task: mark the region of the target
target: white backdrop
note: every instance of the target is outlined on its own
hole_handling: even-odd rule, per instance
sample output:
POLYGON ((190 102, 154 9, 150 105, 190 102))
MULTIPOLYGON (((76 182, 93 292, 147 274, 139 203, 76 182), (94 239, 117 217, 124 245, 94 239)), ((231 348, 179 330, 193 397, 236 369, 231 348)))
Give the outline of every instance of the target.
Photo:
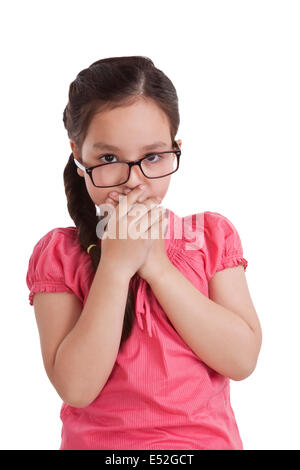
POLYGON ((66 0, 54 2, 12 1, 1 4, 1 142, 2 260, 1 279, 2 298, 1 319, 1 449, 59 449, 61 425, 59 414, 62 401, 46 375, 43 364, 33 307, 29 305, 26 278, 29 257, 36 242, 52 228, 75 225, 67 212, 62 173, 71 150, 61 118, 67 102, 69 85, 79 71, 101 58, 125 55, 147 55, 172 81, 177 89, 181 121, 177 136, 182 142, 181 170, 175 174, 163 204, 181 216, 207 210, 221 213, 230 219, 239 232, 248 266, 246 274, 249 288, 263 331, 263 342, 256 369, 247 379, 237 382, 231 381, 231 402, 245 449, 300 449, 299 423, 299 274, 299 177, 300 71, 299 66, 300 32, 300 6, 298 1, 255 0, 217 1, 116 1, 66 0))

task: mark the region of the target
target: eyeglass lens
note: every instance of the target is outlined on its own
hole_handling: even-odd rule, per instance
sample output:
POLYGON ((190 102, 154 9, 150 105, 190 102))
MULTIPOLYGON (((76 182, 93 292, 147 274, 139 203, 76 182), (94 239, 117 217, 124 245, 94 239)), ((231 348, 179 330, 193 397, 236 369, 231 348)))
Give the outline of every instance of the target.
MULTIPOLYGON (((129 169, 129 165, 122 162, 114 162, 105 164, 93 169, 92 177, 93 181, 96 186, 110 186, 122 184, 128 179, 129 169)), ((177 158, 176 153, 172 152, 167 153, 150 155, 141 162, 142 169, 145 175, 150 178, 165 176, 177 170, 177 158)))

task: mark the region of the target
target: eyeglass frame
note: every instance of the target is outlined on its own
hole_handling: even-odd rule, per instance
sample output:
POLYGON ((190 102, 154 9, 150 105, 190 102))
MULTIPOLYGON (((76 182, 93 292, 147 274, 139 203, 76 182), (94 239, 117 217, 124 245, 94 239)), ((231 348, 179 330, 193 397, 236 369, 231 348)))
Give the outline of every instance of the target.
POLYGON ((97 165, 89 167, 86 167, 77 160, 73 154, 74 161, 78 168, 79 168, 87 174, 88 174, 91 180, 93 185, 98 188, 107 188, 119 186, 125 184, 130 179, 131 169, 134 165, 138 165, 142 173, 146 178, 153 179, 162 178, 169 175, 175 173, 179 169, 179 165, 181 153, 181 150, 176 140, 174 142, 178 148, 176 150, 172 150, 160 152, 151 152, 139 159, 135 161, 131 162, 111 162, 97 165), (106 166, 115 163, 123 163, 127 164, 129 168, 127 180, 122 183, 117 185, 107 186, 97 186, 94 182, 92 176, 92 170, 97 167, 106 166), (165 154, 167 153, 175 153, 177 158, 177 169, 172 172, 162 176, 154 177, 148 177, 143 171, 141 164, 142 161, 152 155, 159 154, 165 154))

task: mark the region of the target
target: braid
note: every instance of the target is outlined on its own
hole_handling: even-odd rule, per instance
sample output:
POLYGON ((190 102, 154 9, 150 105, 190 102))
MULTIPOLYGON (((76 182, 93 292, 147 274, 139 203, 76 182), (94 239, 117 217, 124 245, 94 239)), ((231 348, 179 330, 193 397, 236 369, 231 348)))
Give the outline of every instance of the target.
MULTIPOLYGON (((95 206, 87 191, 84 179, 78 175, 76 166, 73 160, 73 154, 72 152, 63 173, 65 190, 67 201, 67 205, 68 211, 78 230, 78 239, 82 249, 86 252, 87 248, 92 244, 98 245, 92 247, 89 251, 89 253, 94 271, 96 272, 101 258, 101 249, 98 243, 98 238, 96 232, 96 228, 98 221, 95 206)), ((128 290, 127 302, 125 310, 124 322, 120 346, 128 337, 131 331, 133 324, 135 303, 133 293, 131 289, 128 290)))

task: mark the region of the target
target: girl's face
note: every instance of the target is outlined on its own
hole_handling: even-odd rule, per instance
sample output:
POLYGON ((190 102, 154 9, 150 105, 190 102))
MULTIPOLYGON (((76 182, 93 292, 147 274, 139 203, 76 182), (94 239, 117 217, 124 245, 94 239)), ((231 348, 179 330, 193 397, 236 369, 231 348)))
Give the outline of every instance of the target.
MULTIPOLYGON (((85 139, 82 146, 81 163, 86 167, 92 166, 111 161, 134 161, 139 159, 149 152, 172 150, 172 143, 170 134, 169 123, 166 116, 160 108, 150 100, 140 99, 127 107, 119 107, 112 110, 101 111, 94 116, 91 122, 85 139), (142 148, 159 141, 164 144, 154 146, 146 150, 142 148), (100 141, 104 147, 96 146, 100 141), (111 156, 102 158, 106 154, 111 156), (108 147, 113 145, 116 149, 108 147)), ((159 196, 163 199, 167 192, 170 181, 172 175, 155 179, 150 179, 144 176, 140 169, 137 165, 132 167, 129 180, 124 185, 106 188, 98 188, 93 185, 90 176, 77 167, 78 174, 85 178, 87 190, 95 205, 99 205, 103 203, 112 191, 123 194, 125 189, 133 189, 140 184, 146 185, 142 195, 146 198, 159 196)), ((75 143, 70 139, 70 143, 74 157, 81 161, 75 143)), ((181 147, 181 140, 177 140, 180 147, 181 147)))

